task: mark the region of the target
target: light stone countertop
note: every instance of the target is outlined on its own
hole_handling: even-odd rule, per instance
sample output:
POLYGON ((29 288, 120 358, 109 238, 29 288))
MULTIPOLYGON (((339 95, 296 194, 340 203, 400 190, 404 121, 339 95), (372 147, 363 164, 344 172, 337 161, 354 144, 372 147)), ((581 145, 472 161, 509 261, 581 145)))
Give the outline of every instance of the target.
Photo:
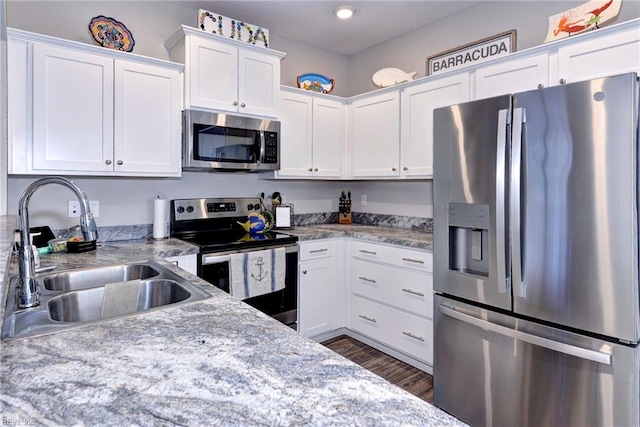
POLYGON ((381 243, 391 244, 425 250, 431 252, 433 251, 433 234, 425 231, 390 227, 386 227, 354 224, 318 224, 320 225, 302 226, 297 226, 289 230, 285 229, 279 231, 298 236, 300 241, 312 240, 326 238, 347 237, 381 243))
MULTIPOLYGON (((274 320, 170 263, 161 261, 166 266, 212 294, 210 299, 43 336, 0 342, 0 412, 3 424, 24 425, 138 425, 148 426, 192 425, 269 426, 329 425, 380 426, 392 425, 421 426, 465 425, 454 418, 274 320)), ((194 249, 169 240, 108 243, 93 254, 69 254, 74 260, 67 265, 132 261, 148 258, 150 252, 160 256, 183 255, 194 249)), ((11 239, 3 234, 11 220, 0 217, 0 264, 6 267, 11 239)), ((1 296, 7 295, 5 279, 0 285, 1 296)))

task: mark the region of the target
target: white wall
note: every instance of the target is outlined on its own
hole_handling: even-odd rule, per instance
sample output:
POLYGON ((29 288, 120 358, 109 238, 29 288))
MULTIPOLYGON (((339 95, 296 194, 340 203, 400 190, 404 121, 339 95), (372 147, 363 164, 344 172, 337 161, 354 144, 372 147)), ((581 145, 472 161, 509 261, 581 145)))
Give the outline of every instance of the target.
MULTIPOLYGON (((349 96, 371 91, 378 88, 371 81, 372 75, 378 70, 388 67, 398 68, 408 72, 417 71, 416 78, 425 76, 426 60, 428 56, 496 34, 513 29, 517 29, 517 47, 518 51, 542 44, 547 32, 548 24, 548 17, 577 6, 586 2, 586 0, 570 1, 530 1, 487 1, 444 19, 363 51, 349 58, 349 96)), ((640 0, 623 0, 619 15, 616 20, 605 24, 606 26, 640 17, 640 0)))

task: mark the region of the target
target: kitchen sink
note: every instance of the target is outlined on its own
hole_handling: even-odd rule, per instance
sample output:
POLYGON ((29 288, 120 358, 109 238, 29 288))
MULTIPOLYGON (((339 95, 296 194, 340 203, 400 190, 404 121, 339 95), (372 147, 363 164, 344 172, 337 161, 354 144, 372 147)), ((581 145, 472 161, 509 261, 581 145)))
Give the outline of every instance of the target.
POLYGON ((96 287, 111 283, 115 283, 137 279, 143 280, 158 276, 161 273, 148 264, 124 264, 77 270, 52 274, 39 281, 45 289, 55 291, 70 291, 96 287))
POLYGON ((62 331, 81 326, 108 321, 117 318, 136 315, 153 310, 157 310, 208 298, 209 294, 159 263, 151 260, 145 262, 113 265, 37 275, 41 291, 40 306, 18 310, 15 295, 18 279, 18 275, 11 278, 1 339, 9 339, 33 336, 62 331))

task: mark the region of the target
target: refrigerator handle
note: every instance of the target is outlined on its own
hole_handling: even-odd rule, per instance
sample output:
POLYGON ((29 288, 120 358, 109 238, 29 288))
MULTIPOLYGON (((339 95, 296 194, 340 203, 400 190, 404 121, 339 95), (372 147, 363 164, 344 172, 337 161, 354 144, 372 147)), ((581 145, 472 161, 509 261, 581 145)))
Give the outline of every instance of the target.
POLYGON ((583 359, 589 360, 598 363, 608 365, 612 364, 612 358, 611 354, 601 352, 571 345, 516 330, 506 327, 462 313, 444 305, 440 304, 438 308, 440 312, 445 315, 480 328, 487 331, 491 331, 500 335, 558 352, 583 359))
POLYGON ((511 278, 514 297, 526 298, 526 285, 522 273, 522 253, 521 212, 522 208, 521 187, 522 181, 524 177, 522 173, 522 155, 523 141, 525 134, 523 131, 526 120, 525 111, 523 108, 515 108, 513 112, 512 135, 511 175, 510 186, 510 235, 512 251, 511 255, 512 257, 512 274, 511 278))
POLYGON ((507 275, 506 248, 505 250, 506 240, 505 189, 506 183, 506 159, 507 137, 508 137, 507 128, 509 124, 509 110, 505 109, 498 112, 497 149, 496 158, 496 251, 498 291, 501 293, 508 293, 510 289, 509 279, 507 275))

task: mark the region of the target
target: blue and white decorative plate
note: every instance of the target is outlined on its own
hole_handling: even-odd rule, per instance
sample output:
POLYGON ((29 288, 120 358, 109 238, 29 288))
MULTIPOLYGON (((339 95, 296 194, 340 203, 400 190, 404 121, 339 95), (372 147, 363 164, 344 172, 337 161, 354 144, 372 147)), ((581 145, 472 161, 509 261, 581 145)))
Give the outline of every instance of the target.
POLYGON ((309 73, 298 76, 297 81, 298 87, 302 89, 316 92, 325 93, 330 93, 333 89, 335 85, 334 79, 330 79, 322 75, 314 73, 309 73))

